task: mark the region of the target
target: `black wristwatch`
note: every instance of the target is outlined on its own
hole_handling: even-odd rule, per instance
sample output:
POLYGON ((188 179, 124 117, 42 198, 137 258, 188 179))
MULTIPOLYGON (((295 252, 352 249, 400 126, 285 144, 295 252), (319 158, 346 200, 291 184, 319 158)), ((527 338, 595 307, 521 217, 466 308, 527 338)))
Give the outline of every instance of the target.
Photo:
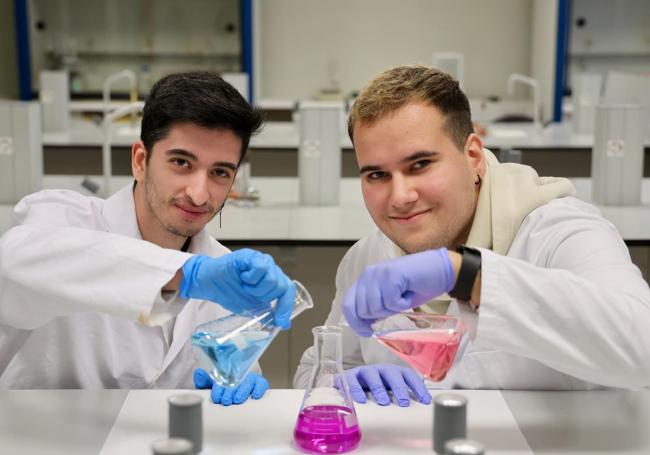
POLYGON ((449 295, 457 300, 470 302, 472 290, 475 281, 481 267, 481 254, 479 250, 462 245, 456 247, 458 253, 462 254, 462 260, 457 280, 455 286, 449 293, 449 295))

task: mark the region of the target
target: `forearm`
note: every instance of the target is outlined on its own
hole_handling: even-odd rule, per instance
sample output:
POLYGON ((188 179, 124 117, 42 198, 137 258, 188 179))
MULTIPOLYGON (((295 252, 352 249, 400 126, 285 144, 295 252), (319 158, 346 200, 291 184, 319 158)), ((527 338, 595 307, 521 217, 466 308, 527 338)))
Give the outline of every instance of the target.
POLYGON ((634 388, 650 385, 650 334, 647 329, 650 324, 650 293, 633 265, 615 264, 597 271, 586 269, 584 274, 557 268, 546 268, 486 251, 483 255, 482 305, 480 310, 475 344, 480 347, 500 350, 537 360, 555 369, 587 381, 608 386, 634 388))
POLYGON ((0 240, 0 321, 13 327, 30 329, 44 324, 53 318, 77 312, 93 311, 138 320, 142 314, 150 311, 154 301, 160 291, 190 255, 172 250, 166 250, 148 242, 108 233, 76 228, 53 228, 40 225, 26 225, 12 228, 0 240))

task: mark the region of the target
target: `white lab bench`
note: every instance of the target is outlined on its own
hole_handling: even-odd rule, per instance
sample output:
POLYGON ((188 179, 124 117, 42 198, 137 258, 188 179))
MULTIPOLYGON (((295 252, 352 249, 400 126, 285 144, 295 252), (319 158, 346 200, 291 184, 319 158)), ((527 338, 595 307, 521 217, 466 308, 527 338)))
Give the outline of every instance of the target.
MULTIPOLYGON (((221 228, 218 216, 209 223, 208 228, 211 235, 221 241, 308 242, 353 243, 371 231, 374 225, 363 203, 359 178, 342 178, 340 184, 341 203, 337 206, 300 206, 299 201, 299 183, 297 178, 271 177, 257 177, 251 179, 252 186, 259 190, 261 197, 260 206, 252 208, 239 207, 229 204, 224 208, 221 228)), ((642 206, 598 206, 604 217, 616 226, 624 240, 635 243, 650 243, 650 179, 644 179, 642 185, 642 206)), ((72 189, 87 194, 91 194, 81 187, 83 176, 63 176, 45 175, 43 187, 72 189)), ((585 178, 570 179, 576 188, 577 196, 586 201, 591 202, 591 179, 585 178)), ((4 232, 11 222, 12 205, 0 205, 0 232, 4 232)), ((113 177, 112 187, 116 190, 133 181, 129 176, 113 177)), ((94 180, 101 183, 101 178, 97 175, 94 180)))
MULTIPOLYGON (((468 436, 484 443, 491 455, 616 453, 640 455, 650 453, 650 391, 543 392, 539 391, 454 391, 468 398, 468 436)), ((180 391, 164 390, 0 390, 0 439, 3 453, 66 455, 150 454, 150 443, 167 435, 167 397, 180 391)), ((300 454, 293 446, 292 433, 303 394, 302 390, 271 389, 260 401, 249 400, 240 406, 223 407, 210 404, 208 391, 192 391, 203 395, 203 454, 300 454)), ((414 403, 409 408, 383 407, 369 402, 355 405, 362 433, 361 445, 352 453, 390 454, 403 453, 432 453, 432 407, 414 403)))

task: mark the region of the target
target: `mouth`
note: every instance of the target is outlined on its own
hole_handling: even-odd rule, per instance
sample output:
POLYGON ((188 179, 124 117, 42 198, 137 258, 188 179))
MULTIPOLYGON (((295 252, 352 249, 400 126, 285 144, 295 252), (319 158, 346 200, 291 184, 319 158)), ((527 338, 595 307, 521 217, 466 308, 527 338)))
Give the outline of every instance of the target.
POLYGON ((430 209, 414 212, 405 215, 395 216, 389 216, 389 218, 399 224, 403 224, 405 225, 414 223, 420 220, 426 213, 430 212, 430 209))
POLYGON ((199 219, 203 217, 208 213, 208 209, 201 209, 179 206, 181 205, 175 205, 175 207, 180 214, 183 218, 189 221, 194 221, 199 219))

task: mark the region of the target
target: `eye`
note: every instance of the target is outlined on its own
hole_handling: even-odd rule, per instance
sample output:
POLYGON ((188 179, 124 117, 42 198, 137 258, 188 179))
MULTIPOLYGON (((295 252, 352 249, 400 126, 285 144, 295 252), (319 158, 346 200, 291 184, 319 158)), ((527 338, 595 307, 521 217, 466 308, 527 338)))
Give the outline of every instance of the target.
POLYGON ((232 173, 228 170, 223 168, 216 168, 212 170, 212 174, 217 177, 224 178, 230 178, 232 173))
POLYGON ((384 179, 387 175, 388 174, 382 171, 375 171, 367 174, 366 173, 366 178, 369 180, 379 180, 384 179))
POLYGON ((172 158, 170 161, 170 162, 179 167, 181 167, 185 168, 189 167, 189 163, 186 159, 180 158, 172 158))
POLYGON ((410 167, 414 170, 419 170, 427 167, 433 161, 429 160, 420 160, 416 162, 410 167))

